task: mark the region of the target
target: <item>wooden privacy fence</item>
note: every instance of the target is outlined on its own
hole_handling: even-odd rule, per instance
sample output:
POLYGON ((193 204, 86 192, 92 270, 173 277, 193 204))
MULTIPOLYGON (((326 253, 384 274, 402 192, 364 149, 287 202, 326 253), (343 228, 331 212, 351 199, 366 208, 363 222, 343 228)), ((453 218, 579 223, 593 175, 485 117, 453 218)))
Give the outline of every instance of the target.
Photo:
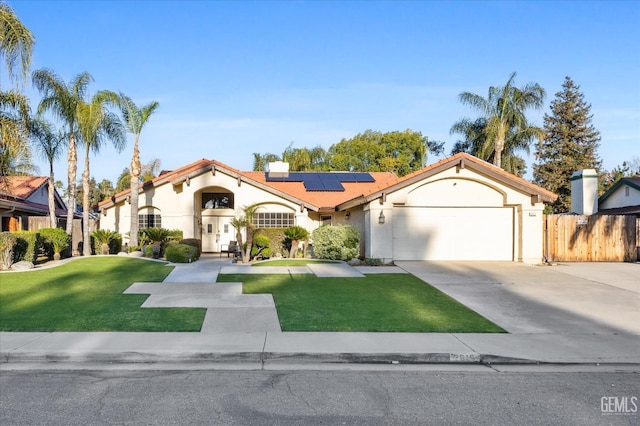
POLYGON ((546 215, 544 222, 544 240, 545 256, 548 261, 638 261, 638 247, 640 247, 640 219, 630 215, 595 215, 589 216, 567 215, 546 215))

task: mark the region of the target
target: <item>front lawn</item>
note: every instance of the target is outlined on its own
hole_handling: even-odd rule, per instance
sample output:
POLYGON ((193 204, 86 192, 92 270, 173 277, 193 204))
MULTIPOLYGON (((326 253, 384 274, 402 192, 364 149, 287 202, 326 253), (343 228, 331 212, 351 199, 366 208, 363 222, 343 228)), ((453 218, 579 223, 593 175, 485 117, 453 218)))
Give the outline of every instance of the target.
POLYGON ((162 263, 132 258, 114 256, 110 257, 92 257, 75 260, 54 268, 28 272, 6 273, 0 275, 0 330, 5 331, 200 331, 206 309, 186 308, 139 308, 148 295, 126 295, 120 294, 134 282, 161 282, 173 269, 162 263))
POLYGON ((319 278, 314 275, 272 275, 222 274, 218 276, 218 282, 243 282, 243 294, 272 293, 276 304, 282 331, 337 331, 384 332, 449 332, 470 333, 505 332, 501 328, 438 290, 411 275, 405 274, 372 274, 362 278, 319 278))

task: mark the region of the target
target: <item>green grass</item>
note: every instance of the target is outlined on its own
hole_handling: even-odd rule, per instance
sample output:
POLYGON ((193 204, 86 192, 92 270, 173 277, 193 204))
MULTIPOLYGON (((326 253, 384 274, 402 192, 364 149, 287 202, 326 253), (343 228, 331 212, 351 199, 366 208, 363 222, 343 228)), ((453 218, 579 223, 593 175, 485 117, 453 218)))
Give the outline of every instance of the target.
POLYGON ((120 294, 134 282, 161 282, 173 269, 163 263, 147 261, 139 259, 113 256, 109 257, 92 257, 75 260, 57 267, 36 271, 0 274, 0 330, 5 331, 200 331, 206 309, 186 308, 139 308, 148 295, 126 295, 120 294))
POLYGON ((228 274, 217 277, 219 282, 243 282, 243 294, 271 293, 275 300, 281 325, 283 331, 350 331, 373 332, 461 332, 475 333, 504 332, 501 328, 438 290, 411 275, 405 274, 374 274, 361 278, 319 278, 312 275, 267 275, 228 274))
POLYGON ((314 264, 337 263, 333 261, 327 260, 298 259, 278 259, 274 260, 271 260, 255 263, 251 265, 254 266, 264 267, 268 266, 304 266, 308 264, 314 264))

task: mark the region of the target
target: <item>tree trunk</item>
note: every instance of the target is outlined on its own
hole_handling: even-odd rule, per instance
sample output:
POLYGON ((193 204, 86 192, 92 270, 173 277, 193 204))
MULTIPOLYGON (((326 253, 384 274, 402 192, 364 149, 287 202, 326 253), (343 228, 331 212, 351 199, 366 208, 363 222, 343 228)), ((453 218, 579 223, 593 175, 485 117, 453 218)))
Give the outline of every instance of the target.
POLYGON ((297 253, 299 244, 299 240, 292 240, 291 244, 290 257, 291 259, 295 258, 297 253))
MULTIPOLYGON (((243 259, 244 262, 244 253, 242 252, 243 240, 241 231, 238 228, 236 235, 237 242, 239 251, 241 252, 243 259)), ((234 258, 236 257, 236 253, 234 253, 234 258)))
POLYGON ((48 202, 49 206, 50 226, 52 228, 56 228, 57 224, 55 206, 55 193, 54 178, 53 163, 50 163, 50 173, 48 189, 48 202))
POLYGON ((138 216, 139 194, 139 179, 141 172, 141 168, 138 145, 139 135, 135 135, 134 144, 133 156, 130 168, 130 234, 129 243, 131 247, 138 246, 138 233, 139 227, 138 216))
MULTIPOLYGON (((76 183, 75 183, 77 167, 77 156, 75 138, 74 134, 72 132, 69 138, 68 163, 68 196, 67 215, 66 232, 71 238, 73 230, 73 222, 75 210, 75 199, 76 183)), ((74 248, 70 247, 71 252, 73 253, 74 248)))
MULTIPOLYGON (((253 240, 253 227, 250 223, 246 227, 246 231, 247 247, 242 261, 247 263, 249 262, 251 258, 250 257, 253 240)), ((240 246, 241 251, 242 250, 242 246, 240 246)))
POLYGON ((83 174, 83 247, 83 256, 90 256, 91 252, 89 230, 89 197, 90 185, 89 156, 90 150, 88 144, 86 144, 86 149, 85 166, 83 174))
POLYGON ((501 168, 501 159, 502 153, 504 149, 504 138, 498 138, 500 139, 496 140, 494 151, 494 160, 493 162, 495 166, 501 168))

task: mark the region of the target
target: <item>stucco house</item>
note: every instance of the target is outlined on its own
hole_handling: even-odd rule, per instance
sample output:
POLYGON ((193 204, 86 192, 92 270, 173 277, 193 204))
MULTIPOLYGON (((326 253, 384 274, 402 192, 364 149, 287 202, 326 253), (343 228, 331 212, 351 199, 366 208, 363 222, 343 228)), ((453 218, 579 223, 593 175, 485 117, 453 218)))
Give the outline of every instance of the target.
MULTIPOLYGON (((166 172, 141 186, 137 216, 141 227, 159 226, 170 229, 182 229, 185 238, 201 238, 204 252, 217 252, 234 237, 235 231, 229 222, 245 205, 258 204, 259 208, 254 220, 257 227, 284 227, 299 225, 310 231, 325 224, 353 225, 361 231, 361 256, 385 260, 498 260, 540 263, 543 257, 542 226, 544 203, 556 200, 555 194, 465 153, 459 153, 401 178, 392 173, 306 172, 289 172, 286 163, 272 163, 268 172, 240 171, 214 160, 203 159, 170 172, 166 172)), ((99 204, 101 229, 113 230, 126 235, 131 224, 128 189, 99 204)))
POLYGON ((635 215, 640 217, 640 177, 628 177, 619 180, 606 192, 598 199, 598 206, 599 214, 619 215, 620 214, 626 215, 627 214, 635 215))
MULTIPOLYGON (((0 188, 0 214, 2 226, 1 231, 7 231, 28 230, 28 218, 32 216, 49 216, 49 211, 48 200, 49 178, 40 176, 9 176, 4 178, 5 181, 0 188)), ((56 216, 61 217, 65 217, 67 213, 65 204, 55 188, 54 189, 54 199, 56 212, 56 216)))

